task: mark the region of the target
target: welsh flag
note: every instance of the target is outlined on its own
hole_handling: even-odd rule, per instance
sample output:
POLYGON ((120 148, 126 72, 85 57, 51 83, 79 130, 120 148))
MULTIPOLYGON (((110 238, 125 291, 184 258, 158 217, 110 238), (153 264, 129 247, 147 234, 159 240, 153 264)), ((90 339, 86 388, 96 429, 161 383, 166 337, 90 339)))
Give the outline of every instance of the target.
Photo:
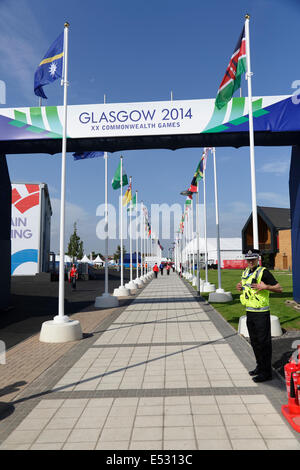
POLYGON ((241 75, 247 71, 246 62, 246 48, 245 29, 244 27, 240 36, 229 63, 222 81, 218 90, 217 96, 215 101, 215 105, 219 110, 224 106, 230 101, 232 97, 234 92, 241 86, 241 75))

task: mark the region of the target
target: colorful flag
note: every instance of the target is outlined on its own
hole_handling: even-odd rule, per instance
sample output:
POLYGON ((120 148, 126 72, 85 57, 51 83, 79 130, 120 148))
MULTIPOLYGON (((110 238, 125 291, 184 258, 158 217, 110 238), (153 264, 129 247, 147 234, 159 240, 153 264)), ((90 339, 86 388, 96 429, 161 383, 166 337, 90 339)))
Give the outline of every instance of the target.
POLYGON ((34 93, 41 98, 48 99, 44 92, 43 87, 48 84, 51 83, 57 79, 62 77, 63 67, 64 45, 64 32, 62 32, 48 50, 42 61, 40 63, 35 73, 34 80, 34 93))
POLYGON ((187 197, 186 201, 185 202, 186 209, 187 209, 191 206, 191 202, 192 202, 190 198, 191 197, 187 197))
MULTIPOLYGON (((114 190, 121 188, 121 160, 115 173, 114 177, 112 181, 112 186, 114 190)), ((128 185, 128 179, 126 174, 123 174, 122 177, 122 185, 124 186, 128 185)))
POLYGON ((123 201, 122 202, 123 206, 125 206, 130 202, 132 198, 131 183, 130 184, 123 197, 123 201))
POLYGON ((205 170, 206 162, 206 157, 205 153, 204 153, 197 167, 196 172, 195 172, 190 186, 188 190, 191 192, 197 192, 197 182, 202 179, 203 179, 203 171, 205 170))
POLYGON ((218 90, 217 96, 215 101, 215 105, 219 110, 224 106, 230 101, 232 97, 234 92, 241 86, 241 75, 246 72, 247 68, 246 63, 246 50, 245 27, 243 29, 229 63, 222 81, 218 90))
POLYGON ((89 158, 94 158, 99 157, 104 155, 104 152, 99 152, 100 151, 96 152, 87 152, 77 153, 73 153, 74 161, 81 160, 89 158))
POLYGON ((136 210, 136 193, 133 198, 131 200, 128 208, 127 209, 128 213, 130 211, 132 211, 136 210))

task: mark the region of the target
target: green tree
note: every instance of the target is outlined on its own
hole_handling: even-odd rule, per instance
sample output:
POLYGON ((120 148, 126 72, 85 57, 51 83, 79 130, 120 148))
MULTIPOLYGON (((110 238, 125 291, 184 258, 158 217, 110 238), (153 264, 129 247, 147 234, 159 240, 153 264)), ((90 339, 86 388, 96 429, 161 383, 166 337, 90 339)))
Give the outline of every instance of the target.
POLYGON ((77 226, 75 221, 74 226, 74 231, 72 235, 70 237, 67 254, 68 255, 74 260, 74 258, 81 259, 83 256, 83 242, 77 234, 77 226))
MULTIPOLYGON (((121 256, 121 248, 119 244, 117 247, 117 249, 113 256, 114 261, 116 261, 120 260, 121 256)), ((124 245, 123 246, 123 258, 126 252, 124 245)))

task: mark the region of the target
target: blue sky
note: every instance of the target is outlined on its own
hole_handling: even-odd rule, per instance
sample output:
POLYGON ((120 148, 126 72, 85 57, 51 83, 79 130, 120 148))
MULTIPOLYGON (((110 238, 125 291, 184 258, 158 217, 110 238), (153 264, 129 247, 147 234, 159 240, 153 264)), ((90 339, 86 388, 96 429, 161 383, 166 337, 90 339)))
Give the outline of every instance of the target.
MULTIPOLYGON (((33 77, 38 64, 51 44, 61 32, 65 21, 70 22, 69 41, 69 74, 68 105, 102 103, 106 94, 106 101, 112 103, 169 100, 172 89, 174 100, 214 98, 244 23, 244 14, 250 13, 251 64, 253 75, 252 82, 253 96, 293 94, 292 83, 300 78, 299 44, 300 4, 295 0, 245 0, 241 2, 229 0, 225 4, 217 0, 203 1, 153 0, 149 2, 135 0, 87 1, 70 0, 45 2, 38 0, 0 0, 0 32, 1 78, 6 84, 6 104, 0 107, 18 107, 39 105, 33 90, 33 77)), ((109 156, 109 180, 110 182, 122 153, 127 174, 132 176, 140 197, 149 208, 152 203, 183 204, 185 199, 178 193, 188 186, 202 153, 202 149, 158 150, 117 151, 109 156)), ((96 226, 100 219, 96 215, 97 206, 104 202, 104 162, 102 158, 76 162, 67 154, 66 198, 67 202, 66 241, 69 237, 75 220, 86 251, 103 251, 103 242, 96 237, 96 226)), ((217 157, 220 227, 221 237, 239 237, 243 226, 251 211, 251 190, 249 148, 217 148, 217 157)), ((257 203, 262 206, 289 207, 288 175, 291 149, 287 147, 255 147, 257 203)), ((60 190, 60 154, 7 155, 11 182, 44 182, 48 184, 53 210, 51 248, 57 252, 60 190)), ((208 236, 216 236, 212 159, 207 164, 208 236)), ((63 105, 63 91, 57 81, 45 88, 48 105, 63 105)), ((109 202, 117 205, 117 192, 109 188, 109 202)), ((115 250, 118 241, 110 241, 110 253, 115 250)), ((247 95, 246 83, 243 77, 242 84, 243 96, 247 95)), ((161 242, 167 249, 170 243, 166 240, 161 242)))

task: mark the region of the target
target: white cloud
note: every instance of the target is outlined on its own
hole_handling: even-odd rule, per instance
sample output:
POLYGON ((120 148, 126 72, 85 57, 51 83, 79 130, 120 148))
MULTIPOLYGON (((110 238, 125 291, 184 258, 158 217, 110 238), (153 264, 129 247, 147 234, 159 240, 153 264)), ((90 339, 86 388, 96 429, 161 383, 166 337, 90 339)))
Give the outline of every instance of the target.
POLYGON ((289 201, 289 197, 278 193, 268 192, 260 192, 258 193, 257 194, 257 204, 262 206, 267 204, 271 204, 278 207, 289 207, 290 203, 289 201))
MULTIPOLYGON (((87 213, 84 209, 77 205, 67 201, 65 209, 65 250, 67 247, 70 236, 73 233, 75 221, 77 225, 77 233, 83 242, 84 252, 88 253, 93 250, 96 251, 100 251, 104 249, 103 241, 98 239, 96 235, 96 226, 99 219, 94 215, 87 213)), ((51 250, 58 253, 59 249, 60 218, 60 199, 52 198, 51 203, 53 213, 51 220, 51 250)))
MULTIPOLYGON (((4 1, 0 2, 0 51, 2 64, 5 64, 5 72, 14 79, 27 97, 32 97, 33 89, 33 81, 34 73, 41 58, 37 45, 44 44, 44 35, 40 26, 34 16, 30 7, 24 1, 20 2, 15 0, 4 1)), ((7 92, 9 95, 9 88, 7 92)))
POLYGON ((290 163, 291 162, 284 160, 286 161, 281 161, 266 163, 261 167, 260 167, 258 171, 265 173, 270 173, 276 176, 281 176, 289 171, 290 163))

